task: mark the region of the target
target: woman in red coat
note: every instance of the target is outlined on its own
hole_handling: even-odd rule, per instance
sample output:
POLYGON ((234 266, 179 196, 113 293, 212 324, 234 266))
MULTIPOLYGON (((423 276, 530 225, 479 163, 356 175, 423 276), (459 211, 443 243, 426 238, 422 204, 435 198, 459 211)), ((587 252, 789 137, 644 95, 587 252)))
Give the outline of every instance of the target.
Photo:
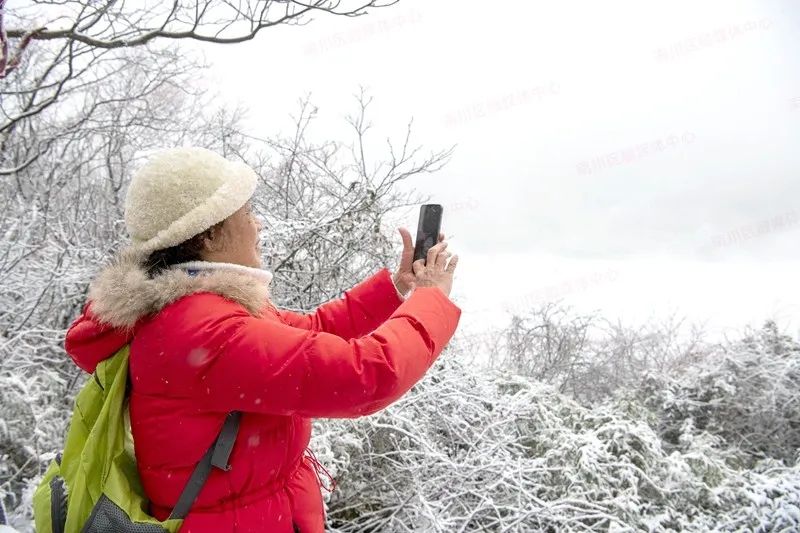
POLYGON ((130 416, 138 469, 155 517, 166 520, 194 467, 216 437, 228 412, 242 411, 239 432, 229 460, 230 471, 213 470, 185 520, 181 532, 223 532, 323 533, 325 520, 318 464, 308 449, 312 417, 356 417, 372 414, 395 402, 423 377, 455 332, 462 311, 448 298, 458 257, 447 252, 443 235, 424 261, 414 262, 410 234, 403 228, 404 251, 398 271, 392 275, 386 267, 308 315, 277 309, 268 299, 272 274, 261 268, 258 233, 260 226, 249 208, 257 177, 250 168, 200 148, 177 148, 158 153, 133 178, 126 197, 125 222, 133 242, 92 280, 86 305, 67 333, 65 348, 78 366, 90 373, 99 362, 130 342, 130 416))

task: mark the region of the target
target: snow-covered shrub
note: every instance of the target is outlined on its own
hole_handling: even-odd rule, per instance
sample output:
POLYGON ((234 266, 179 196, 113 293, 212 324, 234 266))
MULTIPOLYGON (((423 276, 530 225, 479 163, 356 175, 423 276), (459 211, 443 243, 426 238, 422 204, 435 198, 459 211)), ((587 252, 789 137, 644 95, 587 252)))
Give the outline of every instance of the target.
POLYGON ((797 481, 797 467, 749 472, 741 468, 743 455, 720 438, 685 422, 679 437, 681 449, 665 450, 657 432, 649 426, 647 412, 641 405, 625 407, 610 401, 589 410, 547 385, 524 376, 465 364, 446 351, 427 377, 404 398, 380 413, 354 420, 318 420, 312 445, 340 485, 327 499, 330 521, 337 533, 385 531, 679 531, 739 530, 739 525, 757 523, 770 531, 792 522, 795 502, 792 488, 797 481))
POLYGON ((61 446, 66 423, 72 407, 70 400, 63 397, 68 385, 58 371, 33 357, 28 362, 28 369, 20 365, 17 372, 5 371, 0 374, 0 478, 4 481, 0 486, 0 498, 9 510, 13 510, 20 504, 23 491, 30 481, 43 473, 43 468, 54 455, 51 451, 61 446))
POLYGON ((509 324, 502 331, 504 344, 498 355, 491 355, 492 365, 554 386, 558 391, 569 395, 584 405, 592 405, 614 396, 618 391, 636 387, 645 372, 654 372, 658 375, 673 372, 691 365, 704 356, 708 349, 702 338, 702 332, 692 325, 674 318, 659 322, 632 327, 605 319, 595 314, 581 314, 559 303, 548 303, 511 317, 509 324))
POLYGON ((719 530, 730 531, 751 531, 759 533, 785 531, 800 531, 800 464, 796 463, 792 466, 786 466, 777 460, 767 459, 757 462, 752 469, 743 471, 729 481, 725 490, 719 494, 729 512, 722 516, 716 526, 719 530))
POLYGON ((775 324, 768 322, 762 329, 748 334, 741 340, 713 348, 699 363, 676 375, 648 375, 635 393, 653 413, 652 420, 667 445, 679 447, 681 428, 688 420, 699 429, 718 435, 728 445, 739 449, 755 458, 777 458, 793 465, 800 443, 800 344, 777 331, 775 324))

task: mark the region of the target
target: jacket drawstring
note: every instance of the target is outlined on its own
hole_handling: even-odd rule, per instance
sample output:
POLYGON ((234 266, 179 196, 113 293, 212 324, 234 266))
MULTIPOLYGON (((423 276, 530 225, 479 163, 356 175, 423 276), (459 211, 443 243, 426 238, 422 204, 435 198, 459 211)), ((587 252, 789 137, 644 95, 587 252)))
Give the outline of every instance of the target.
POLYGON ((337 484, 336 481, 327 470, 318 460, 311 449, 308 446, 305 451, 307 451, 309 455, 307 456, 311 461, 314 465, 316 474, 319 482, 322 487, 331 494, 335 489, 337 484), (331 482, 331 488, 326 487, 322 482, 320 475, 320 468, 322 470, 331 482))

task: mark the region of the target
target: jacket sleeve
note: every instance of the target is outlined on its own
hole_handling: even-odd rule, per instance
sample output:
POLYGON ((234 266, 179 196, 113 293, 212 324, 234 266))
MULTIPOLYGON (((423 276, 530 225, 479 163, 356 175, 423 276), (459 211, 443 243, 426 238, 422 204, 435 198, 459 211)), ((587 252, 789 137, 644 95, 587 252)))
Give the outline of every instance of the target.
POLYGON ((299 329, 277 321, 252 317, 234 303, 226 312, 224 317, 217 317, 214 345, 224 338, 224 345, 189 371, 196 374, 190 379, 205 386, 190 387, 200 407, 215 411, 235 410, 310 417, 352 418, 377 412, 397 400, 422 378, 454 334, 462 311, 438 287, 419 287, 374 331, 360 338, 347 340, 327 332, 299 329))
POLYGON ((287 310, 278 310, 279 317, 288 325, 298 328, 334 334, 346 340, 361 337, 374 330, 388 318, 405 299, 398 291, 387 268, 383 269, 345 292, 343 297, 325 303, 318 307, 313 314, 303 314, 287 310))
POLYGON ((113 354, 132 340, 132 333, 127 333, 109 325, 100 323, 93 315, 91 307, 91 301, 86 301, 81 313, 72 323, 66 333, 64 346, 65 350, 78 367, 89 373, 93 372, 99 362, 113 354))

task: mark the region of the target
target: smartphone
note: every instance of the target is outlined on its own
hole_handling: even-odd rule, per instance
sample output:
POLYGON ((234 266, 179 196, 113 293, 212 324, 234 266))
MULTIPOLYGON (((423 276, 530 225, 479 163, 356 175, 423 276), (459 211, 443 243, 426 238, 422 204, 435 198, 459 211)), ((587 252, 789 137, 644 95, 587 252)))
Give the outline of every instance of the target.
POLYGON ((414 253, 414 261, 421 259, 426 259, 429 249, 438 242, 438 238, 441 228, 443 209, 442 205, 438 204, 423 204, 420 209, 414 253))

